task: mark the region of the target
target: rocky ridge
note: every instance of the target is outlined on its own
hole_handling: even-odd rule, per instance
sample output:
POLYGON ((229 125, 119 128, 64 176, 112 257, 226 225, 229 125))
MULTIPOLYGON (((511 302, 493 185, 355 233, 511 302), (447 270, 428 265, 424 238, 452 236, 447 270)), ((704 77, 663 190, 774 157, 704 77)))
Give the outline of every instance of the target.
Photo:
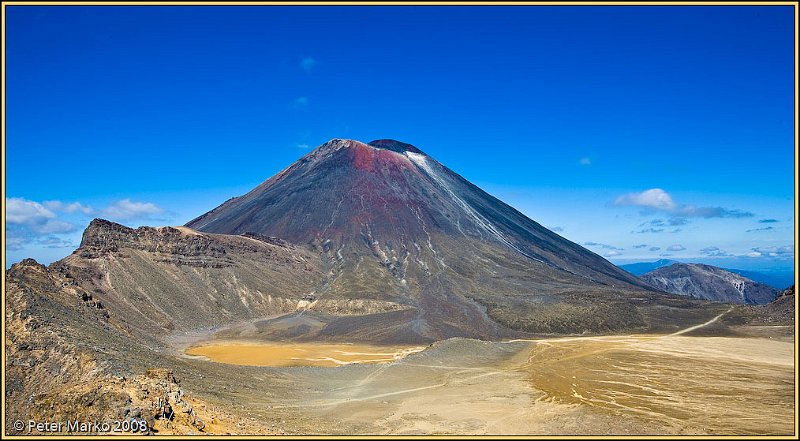
POLYGON ((676 263, 671 265, 653 270, 641 276, 642 279, 654 287, 670 293, 689 296, 694 298, 740 304, 763 304, 768 303, 776 298, 778 292, 774 288, 753 281, 737 274, 709 265, 676 263))

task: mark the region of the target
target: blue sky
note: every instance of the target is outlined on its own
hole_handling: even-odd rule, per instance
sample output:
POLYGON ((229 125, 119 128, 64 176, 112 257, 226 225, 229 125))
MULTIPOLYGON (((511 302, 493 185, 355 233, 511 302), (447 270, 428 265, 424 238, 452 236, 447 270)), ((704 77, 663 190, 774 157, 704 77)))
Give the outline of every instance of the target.
POLYGON ((260 183, 316 146, 332 138, 372 139, 392 138, 413 144, 466 178, 546 226, 616 262, 668 258, 734 262, 743 268, 791 268, 794 256, 793 13, 792 7, 630 7, 58 7, 6 6, 7 108, 6 167, 7 265, 29 256, 47 263, 69 254, 79 244, 81 231, 93 217, 105 217, 131 226, 181 224, 260 183))

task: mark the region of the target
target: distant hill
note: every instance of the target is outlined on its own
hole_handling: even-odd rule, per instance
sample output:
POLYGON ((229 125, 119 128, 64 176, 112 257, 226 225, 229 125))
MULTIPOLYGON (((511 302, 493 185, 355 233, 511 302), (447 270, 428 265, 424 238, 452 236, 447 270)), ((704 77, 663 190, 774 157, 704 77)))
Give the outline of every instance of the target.
MULTIPOLYGON (((794 273, 789 271, 775 272, 745 270, 729 268, 723 268, 721 269, 735 273, 759 283, 765 284, 777 289, 783 289, 794 283, 794 273)), ((652 262, 638 262, 636 263, 617 265, 622 269, 637 276, 640 276, 648 272, 680 262, 668 259, 662 259, 652 262)))
POLYGON ((783 289, 794 284, 794 272, 763 272, 746 270, 723 268, 729 271, 750 279, 757 282, 765 284, 777 289, 783 289))
POLYGON ((678 262, 673 260, 667 259, 662 259, 652 262, 641 262, 629 264, 619 265, 618 266, 628 272, 637 276, 640 276, 646 273, 662 267, 668 266, 678 262))
POLYGON ((641 279, 654 287, 673 294, 685 295, 690 297, 723 302, 745 304, 766 304, 776 299, 778 295, 778 290, 764 284, 759 283, 735 273, 711 265, 677 263, 664 267, 658 268, 641 276, 641 279))

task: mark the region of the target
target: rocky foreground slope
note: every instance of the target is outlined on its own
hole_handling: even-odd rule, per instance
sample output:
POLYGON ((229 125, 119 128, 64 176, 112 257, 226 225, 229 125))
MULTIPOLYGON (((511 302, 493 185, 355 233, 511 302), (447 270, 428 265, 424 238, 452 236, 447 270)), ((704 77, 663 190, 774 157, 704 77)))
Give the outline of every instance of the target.
MULTIPOLYGON (((25 434, 12 424, 17 421, 98 421, 102 422, 123 421, 134 422, 138 433, 144 423, 144 433, 153 433, 159 425, 169 424, 172 430, 181 433, 200 432, 207 424, 192 408, 170 369, 166 369, 158 354, 162 345, 157 339, 147 334, 140 334, 114 323, 120 316, 110 314, 103 303, 95 298, 92 292, 78 285, 74 279, 60 269, 44 267, 30 258, 12 266, 7 275, 5 365, 6 387, 5 391, 6 435, 25 434)), ((76 430, 77 434, 95 431, 76 430)))
POLYGON ((795 287, 793 285, 779 293, 776 299, 760 308, 751 308, 751 310, 756 312, 757 319, 752 321, 769 324, 777 324, 790 326, 795 324, 795 287))
POLYGON ((642 279, 654 287, 670 293, 696 298, 730 303, 749 304, 766 304, 776 299, 778 291, 772 287, 753 281, 742 276, 710 265, 677 263, 653 270, 641 276, 642 279))

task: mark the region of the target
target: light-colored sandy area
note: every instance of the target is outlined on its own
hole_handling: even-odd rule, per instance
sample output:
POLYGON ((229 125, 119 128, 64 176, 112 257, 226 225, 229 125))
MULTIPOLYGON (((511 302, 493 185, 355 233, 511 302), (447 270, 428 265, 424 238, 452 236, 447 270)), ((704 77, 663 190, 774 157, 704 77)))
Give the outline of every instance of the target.
POLYGON ((623 336, 612 337, 558 339, 529 343, 529 347, 505 362, 465 366, 439 359, 432 363, 420 363, 412 357, 400 363, 385 366, 350 385, 303 404, 302 411, 319 413, 330 418, 341 418, 366 424, 373 422, 370 433, 395 434, 791 434, 794 427, 793 343, 758 339, 669 336, 623 336))
POLYGON ((767 339, 667 336, 629 336, 555 340, 535 342, 521 370, 527 374, 534 388, 546 393, 545 400, 560 403, 582 405, 612 415, 636 415, 644 422, 664 424, 676 432, 719 434, 788 434, 793 430, 794 387, 793 343, 767 339))
POLYGON ((427 348, 385 348, 361 345, 321 344, 262 344, 213 340, 206 346, 191 347, 187 353, 226 363, 280 366, 312 366, 300 368, 278 368, 280 382, 270 373, 251 384, 252 395, 237 395, 252 411, 291 419, 301 434, 375 434, 595 435, 791 435, 794 427, 794 341, 778 331, 775 338, 763 338, 688 336, 686 331, 668 335, 632 335, 560 338, 498 342, 458 339, 443 340, 427 348), (257 392, 260 380, 275 393, 263 399, 257 392), (276 392, 275 385, 280 384, 287 392, 276 392), (379 364, 345 364, 354 362, 379 364))
POLYGON ((196 236, 201 234, 194 230, 184 226, 176 226, 172 228, 175 228, 182 232, 183 234, 191 236, 196 236))
POLYGON ((412 353, 421 351, 425 347, 390 347, 348 344, 302 343, 285 344, 281 343, 226 341, 216 341, 205 345, 191 347, 186 350, 186 354, 192 356, 201 356, 213 361, 230 364, 253 366, 311 366, 330 367, 348 364, 385 363, 394 361, 412 353))

